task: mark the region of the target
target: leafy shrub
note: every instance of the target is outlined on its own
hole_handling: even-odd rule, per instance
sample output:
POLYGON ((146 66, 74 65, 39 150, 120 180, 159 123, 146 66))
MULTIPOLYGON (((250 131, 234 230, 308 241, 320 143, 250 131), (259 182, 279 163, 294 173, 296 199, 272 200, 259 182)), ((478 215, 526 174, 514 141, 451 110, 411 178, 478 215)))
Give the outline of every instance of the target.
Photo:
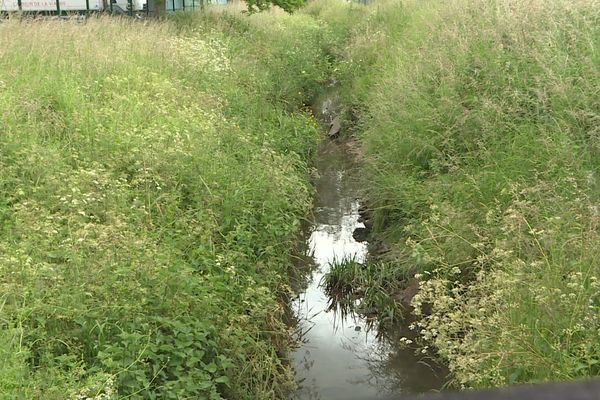
POLYGON ((118 386, 121 394, 134 398, 150 398, 177 399, 181 396, 211 399, 221 399, 217 385, 228 385, 229 379, 225 372, 232 367, 231 359, 219 354, 215 328, 200 320, 190 317, 179 320, 156 318, 131 324, 131 330, 126 327, 117 336, 117 340, 109 344, 97 355, 108 371, 114 371, 118 378, 118 386))

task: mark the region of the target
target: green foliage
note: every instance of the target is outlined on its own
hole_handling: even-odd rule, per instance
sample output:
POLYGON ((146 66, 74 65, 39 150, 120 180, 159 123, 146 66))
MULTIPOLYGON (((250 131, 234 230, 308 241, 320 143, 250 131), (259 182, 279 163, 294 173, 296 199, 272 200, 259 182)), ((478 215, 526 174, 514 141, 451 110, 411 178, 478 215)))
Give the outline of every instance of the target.
POLYGON ((319 137, 317 125, 302 109, 329 69, 320 25, 307 16, 197 14, 172 21, 140 23, 126 19, 92 17, 85 24, 46 20, 1 23, 0 29, 0 96, 0 294, 0 358, 0 391, 6 398, 25 399, 207 398, 264 399, 283 398, 292 386, 292 374, 281 358, 289 343, 288 329, 282 322, 281 294, 285 291, 291 250, 300 231, 300 221, 312 206, 307 163, 319 137), (270 79, 285 72, 289 79, 270 79), (243 29, 248 35, 232 34, 243 29))
MULTIPOLYGON (((374 209, 375 237, 385 241, 390 251, 382 258, 388 265, 364 280, 394 295, 396 276, 418 274, 422 288, 413 303, 421 320, 412 327, 448 362, 457 387, 475 387, 596 376, 600 357, 597 282, 600 277, 598 266, 598 129, 599 123, 600 9, 596 0, 546 1, 439 1, 378 2, 364 8, 365 17, 355 27, 338 68, 344 88, 342 92, 364 152, 366 192, 374 209)), ((327 3, 310 6, 319 17, 338 19, 349 12, 346 5, 327 3)), ((363 272, 350 274, 351 282, 363 279, 363 272)))
POLYGON ((106 370, 115 371, 120 394, 132 398, 148 398, 177 399, 181 396, 212 400, 221 399, 219 385, 229 385, 229 377, 225 374, 233 365, 230 359, 223 355, 217 353, 218 339, 213 327, 205 322, 193 317, 188 317, 182 320, 175 320, 158 317, 131 323, 109 344, 97 355, 106 370))
MULTIPOLYGON (((319 138, 316 122, 302 111, 333 73, 341 86, 346 121, 354 130, 364 153, 366 191, 374 211, 374 234, 390 249, 380 261, 366 266, 347 261, 334 265, 326 283, 332 291, 362 298, 362 309, 378 307, 383 318, 396 319, 399 309, 397 298, 407 277, 418 277, 421 289, 412 302, 419 319, 412 328, 449 363, 456 386, 471 387, 593 376, 600 374, 598 235, 598 86, 600 8, 595 0, 545 2, 453 0, 444 2, 407 0, 374 3, 367 6, 330 1, 312 2, 302 14, 260 13, 242 17, 227 11, 176 15, 167 21, 141 24, 119 19, 89 19, 85 24, 57 21, 9 21, 0 25, 0 294, 0 394, 13 399, 220 398, 245 399, 283 399, 292 385, 292 373, 281 357, 290 342, 280 301, 301 219, 312 206, 307 164, 319 138)), ((301 4, 294 1, 277 4, 289 12, 301 4)), ((249 2, 255 11, 277 3, 249 2)))
POLYGON ((299 8, 304 4, 305 4, 306 0, 248 0, 246 2, 248 9, 251 13, 264 11, 269 9, 273 6, 277 6, 289 13, 291 13, 299 8))
POLYGON ((329 271, 324 277, 323 285, 326 293, 330 297, 331 307, 339 310, 343 313, 353 312, 370 316, 376 310, 378 323, 392 326, 397 319, 403 316, 398 312, 398 308, 389 294, 398 292, 403 289, 406 276, 402 270, 397 268, 392 268, 389 264, 373 262, 362 264, 350 259, 332 262, 329 271))
POLYGON ((0 371, 0 388, 3 393, 20 393, 12 397, 25 399, 31 394, 27 387, 27 381, 29 378, 29 369, 27 363, 29 356, 28 351, 19 344, 19 337, 21 333, 17 328, 7 329, 2 330, 0 338, 0 361, 2 364, 0 371))

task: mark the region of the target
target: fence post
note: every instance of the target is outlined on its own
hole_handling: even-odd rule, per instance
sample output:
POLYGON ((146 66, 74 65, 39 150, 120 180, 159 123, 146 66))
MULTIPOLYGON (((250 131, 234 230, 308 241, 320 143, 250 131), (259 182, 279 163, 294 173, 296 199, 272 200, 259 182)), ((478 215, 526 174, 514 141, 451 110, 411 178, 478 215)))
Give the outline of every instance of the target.
POLYGON ((60 2, 60 0, 56 0, 56 4, 57 14, 59 16, 61 15, 60 2))

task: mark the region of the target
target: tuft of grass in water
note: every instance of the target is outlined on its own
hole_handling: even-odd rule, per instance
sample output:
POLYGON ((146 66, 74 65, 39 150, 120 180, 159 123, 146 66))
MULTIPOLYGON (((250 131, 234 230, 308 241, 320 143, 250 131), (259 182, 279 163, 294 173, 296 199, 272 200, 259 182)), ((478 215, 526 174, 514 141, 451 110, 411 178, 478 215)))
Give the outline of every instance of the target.
POLYGON ((403 318, 400 311, 389 293, 398 293, 403 289, 405 276, 398 276, 403 272, 399 269, 391 269, 387 264, 372 262, 361 264, 350 258, 341 260, 335 260, 330 263, 330 270, 323 278, 322 284, 325 292, 329 298, 329 310, 335 310, 344 315, 352 313, 364 316, 370 321, 385 325, 393 325, 397 320, 403 318))
POLYGON ((354 311, 355 302, 359 299, 363 289, 357 283, 357 276, 360 276, 363 268, 363 264, 359 263, 352 259, 345 259, 340 261, 335 260, 329 263, 329 272, 325 274, 321 283, 325 292, 329 298, 329 310, 339 310, 344 316, 349 312, 354 311))
MULTIPOLYGON (((587 377, 600 375, 598 268, 598 130, 600 119, 600 4, 597 0, 555 1, 500 0, 496 1, 454 0, 441 2, 431 1, 378 2, 363 8, 366 17, 356 25, 339 67, 346 103, 359 120, 356 132, 364 153, 365 183, 368 200, 374 210, 374 235, 385 242, 390 250, 383 259, 389 264, 375 275, 395 269, 420 278, 420 292, 412 302, 421 321, 413 325, 427 346, 433 346, 448 363, 457 387, 476 387, 587 377)), ((361 279, 364 273, 351 268, 341 276, 350 283, 361 279)), ((380 277, 370 276, 363 280, 379 289, 380 277)))
POLYGON ((0 257, 0 393, 7 398, 48 399, 81 398, 282 399, 293 386, 291 370, 282 360, 290 339, 279 300, 287 288, 287 270, 303 217, 309 212, 312 203, 307 164, 320 136, 315 121, 301 108, 318 88, 328 69, 323 27, 309 16, 258 15, 247 18, 227 12, 217 14, 191 14, 160 22, 94 16, 83 23, 48 20, 3 21, 0 25, 0 257))

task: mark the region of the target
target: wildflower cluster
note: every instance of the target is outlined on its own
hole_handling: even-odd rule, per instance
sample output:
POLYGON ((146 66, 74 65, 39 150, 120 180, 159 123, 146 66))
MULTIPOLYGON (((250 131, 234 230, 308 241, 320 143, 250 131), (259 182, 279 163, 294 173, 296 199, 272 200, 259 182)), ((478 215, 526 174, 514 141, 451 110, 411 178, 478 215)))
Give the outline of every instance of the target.
POLYGON ((182 67, 199 74, 206 73, 225 73, 230 72, 230 61, 228 55, 229 50, 223 41, 219 39, 220 33, 214 30, 210 30, 206 32, 192 32, 190 36, 175 37, 170 40, 173 53, 177 55, 174 60, 182 67))
MULTIPOLYGON (((344 50, 343 73, 352 76, 346 100, 352 104, 352 117, 361 117, 360 138, 364 150, 366 194, 375 214, 374 235, 386 243, 385 260, 390 269, 419 280, 419 291, 411 302, 419 319, 413 326, 427 354, 439 354, 448 364, 457 387, 479 387, 545 380, 597 376, 599 372, 597 281, 600 275, 595 254, 599 251, 597 192, 598 107, 597 92, 597 1, 499 0, 493 6, 481 1, 453 0, 439 3, 404 1, 401 10, 392 2, 369 7, 371 15, 361 26, 353 27, 356 45, 344 50)), ((397 284, 388 293, 398 307, 409 291, 400 291, 397 284)), ((377 282, 384 275, 379 273, 370 281, 377 282)))
POLYGON ((113 377, 108 377, 105 382, 99 385, 100 387, 87 388, 80 391, 80 393, 75 396, 75 400, 113 400, 117 399, 117 395, 115 387, 115 383, 113 377))

